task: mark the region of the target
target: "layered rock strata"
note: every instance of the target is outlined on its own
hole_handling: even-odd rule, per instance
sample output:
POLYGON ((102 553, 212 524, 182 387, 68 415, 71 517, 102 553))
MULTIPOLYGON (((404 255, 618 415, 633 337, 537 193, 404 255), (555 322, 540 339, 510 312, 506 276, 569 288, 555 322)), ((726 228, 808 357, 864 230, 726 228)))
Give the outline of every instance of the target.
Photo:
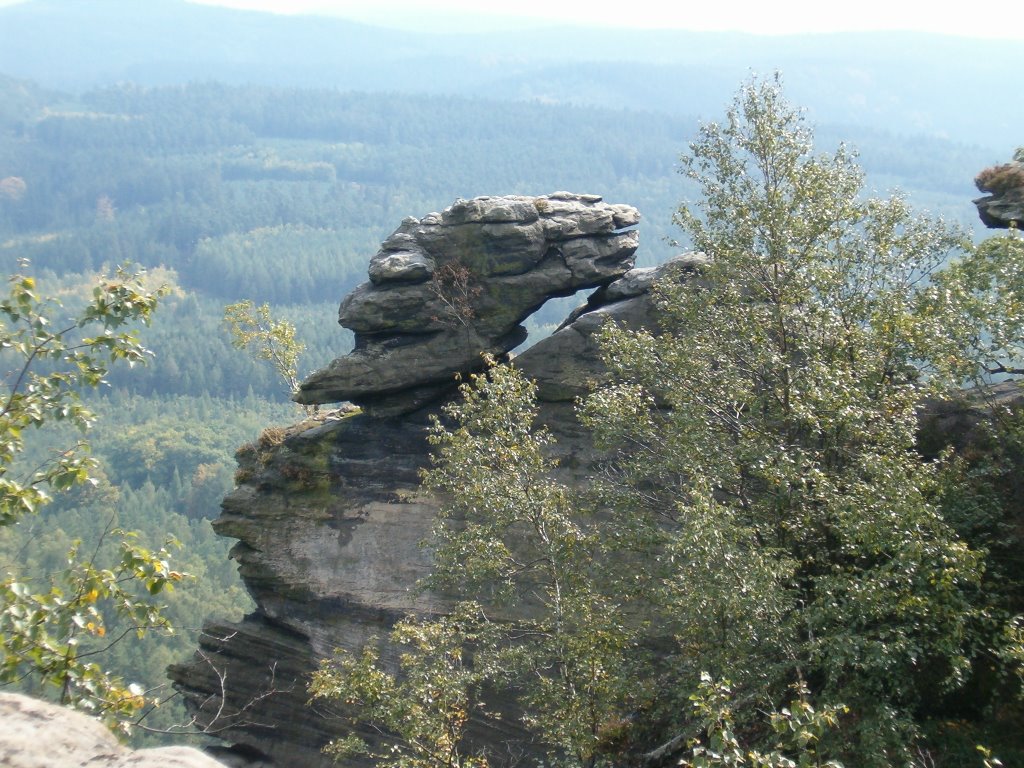
MULTIPOLYGON (((558 438, 564 473, 584 472, 594 459, 587 437, 575 420, 573 400, 603 376, 595 332, 609 320, 633 327, 655 325, 648 289, 656 278, 674 273, 685 279, 702 261, 698 255, 685 256, 656 269, 631 269, 637 233, 620 229, 639 218, 634 208, 608 205, 595 196, 559 194, 536 198, 481 198, 457 203, 443 213, 405 221, 370 263, 370 280, 342 302, 341 322, 357 332, 357 349, 308 379, 300 397, 305 403, 352 399, 365 407, 355 415, 321 417, 284 430, 269 430, 239 453, 238 487, 224 501, 216 531, 239 540, 231 552, 259 609, 238 625, 209 624, 193 661, 172 667, 171 675, 197 717, 242 749, 284 766, 329 766, 320 749, 329 739, 343 735, 328 711, 309 707, 306 686, 310 671, 337 648, 359 649, 407 613, 444 611, 444 596, 419 593, 413 586, 429 571, 429 556, 418 544, 428 536, 438 513, 438 501, 421 492, 418 473, 428 462, 429 419, 455 394, 455 375, 479 368, 481 351, 501 355, 521 340, 520 322, 547 299, 592 286, 599 290, 554 334, 515 359, 515 364, 540 384, 540 418, 558 438), (468 269, 461 320, 456 323, 442 290, 460 283, 431 284, 442 270, 450 275, 468 269)), ((474 726, 474 736, 498 747, 519 735, 513 718, 474 726)))
POLYGON ((355 332, 355 350, 308 377, 296 398, 300 403, 319 404, 349 400, 379 415, 409 412, 451 388, 453 374, 481 370, 483 353, 498 357, 524 342, 527 333, 521 323, 549 299, 608 284, 631 268, 638 243, 636 230, 621 231, 639 222, 637 209, 624 205, 609 205, 594 195, 576 195, 562 192, 540 197, 487 197, 458 201, 442 213, 404 220, 369 263, 369 279, 343 300, 339 313, 339 324, 355 332))

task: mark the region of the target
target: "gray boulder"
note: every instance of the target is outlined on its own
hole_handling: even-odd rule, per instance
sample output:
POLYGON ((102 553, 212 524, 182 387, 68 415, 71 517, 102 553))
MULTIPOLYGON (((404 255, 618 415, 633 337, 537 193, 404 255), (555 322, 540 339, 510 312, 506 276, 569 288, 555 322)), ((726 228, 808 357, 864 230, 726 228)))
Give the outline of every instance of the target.
POLYGON ((10 768, 78 768, 85 766, 100 768, 225 768, 223 764, 192 748, 178 747, 132 750, 120 744, 110 731, 99 722, 83 714, 54 704, 11 693, 0 693, 0 765, 10 768))

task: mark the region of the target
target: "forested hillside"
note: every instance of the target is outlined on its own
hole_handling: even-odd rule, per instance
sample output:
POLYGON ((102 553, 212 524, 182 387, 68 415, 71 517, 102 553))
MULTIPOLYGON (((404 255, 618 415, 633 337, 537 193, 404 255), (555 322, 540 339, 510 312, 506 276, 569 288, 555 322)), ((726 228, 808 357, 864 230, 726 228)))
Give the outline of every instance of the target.
MULTIPOLYGON (((344 350, 348 338, 331 324, 329 306, 364 278, 365 261, 403 217, 440 209, 456 198, 499 192, 531 194, 560 189, 591 191, 636 205, 643 213, 641 263, 656 263, 671 253, 671 212, 689 190, 674 170, 676 155, 692 129, 693 120, 656 114, 446 97, 408 97, 208 84, 158 88, 117 86, 73 97, 42 91, 28 82, 2 80, 5 113, 0 141, 0 170, 23 183, 0 203, 0 235, 5 258, 29 258, 35 267, 65 277, 129 259, 142 265, 172 269, 183 292, 170 300, 150 338, 159 355, 148 371, 117 383, 140 393, 234 395, 275 393, 272 377, 230 352, 217 328, 222 304, 243 299, 274 303, 296 322, 309 349, 303 368, 320 366, 344 350)), ((861 148, 863 162, 877 187, 901 186, 921 205, 971 223, 970 178, 989 159, 984 151, 934 139, 927 141, 850 128, 846 138, 861 148)))
MULTIPOLYGON (((269 424, 296 420, 300 415, 272 371, 232 347, 222 323, 224 305, 244 299, 270 303, 274 312, 295 324, 307 350, 299 365, 302 375, 348 350, 351 336, 335 324, 337 301, 364 278, 368 258, 404 217, 442 209, 457 198, 488 194, 538 194, 562 189, 603 194, 608 201, 634 204, 642 211, 640 264, 657 264, 676 251, 671 213, 694 191, 676 171, 677 157, 696 127, 696 119, 675 114, 461 96, 366 93, 206 82, 157 87, 122 84, 75 94, 51 91, 28 81, 0 76, 0 260, 10 275, 21 269, 38 276, 40 294, 57 296, 73 309, 104 268, 131 260, 171 289, 141 338, 155 354, 148 366, 117 369, 94 404, 100 418, 90 440, 105 474, 94 492, 69 495, 1 542, 0 564, 24 561, 38 577, 58 569, 73 539, 93 540, 109 525, 135 529, 156 545, 170 533, 182 543, 180 567, 198 578, 172 595, 169 614, 177 625, 193 631, 207 615, 236 616, 249 606, 227 557, 228 542, 214 538, 209 522, 233 480, 233 451, 269 424)), ((988 149, 863 126, 823 126, 818 135, 823 147, 845 139, 858 148, 872 188, 902 187, 916 204, 974 227, 971 180, 975 171, 996 159, 988 149)), ((150 686, 161 683, 163 667, 193 646, 187 632, 152 645, 120 644, 107 654, 109 666, 150 686)), ((566 304, 537 313, 530 330, 542 333, 566 314, 566 304)), ((69 436, 60 432, 25 458, 37 462, 69 436)))
MULTIPOLYGON (((934 135, 1001 149, 1001 156, 1018 144, 1022 107, 1006 93, 1012 74, 1024 65, 1024 52, 1015 40, 965 38, 909 32, 869 32, 800 36, 629 29, 629 20, 639 10, 624 5, 613 12, 624 24, 600 28, 593 24, 609 22, 609 13, 582 5, 577 25, 474 32, 450 17, 450 25, 437 25, 438 9, 429 4, 407 4, 388 20, 400 30, 324 16, 278 15, 226 9, 176 0, 90 0, 86 2, 28 0, 0 10, 0 72, 36 80, 52 87, 83 90, 123 80, 154 85, 208 80, 393 93, 451 95, 644 110, 710 118, 717 114, 723 96, 751 71, 785 71, 791 97, 811 110, 816 122, 860 125, 904 135, 934 135)), ((848 12, 851 18, 871 11, 859 7, 848 12)), ((1001 23, 993 10, 993 27, 1001 23)))

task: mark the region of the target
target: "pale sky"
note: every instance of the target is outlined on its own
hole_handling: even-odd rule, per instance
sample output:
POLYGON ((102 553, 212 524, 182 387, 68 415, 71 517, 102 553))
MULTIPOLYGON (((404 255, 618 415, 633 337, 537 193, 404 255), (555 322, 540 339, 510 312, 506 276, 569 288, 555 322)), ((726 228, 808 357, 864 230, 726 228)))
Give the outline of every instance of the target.
MULTIPOLYGON (((964 0, 788 0, 628 0, 502 0, 289 0, 187 0, 191 2, 285 14, 326 14, 389 26, 412 29, 444 30, 451 15, 471 19, 470 26, 477 30, 535 23, 707 31, 739 31, 766 34, 792 34, 841 31, 912 30, 967 36, 1018 39, 1024 41, 1024 0, 987 0, 983 3, 964 0)), ((0 6, 17 4, 28 0, 0 0, 0 6)), ((63 0, 69 3, 86 4, 94 0, 63 0)))
POLYGON ((980 37, 1004 37, 1024 40, 1024 2, 1020 0, 989 0, 985 3, 935 0, 854 0, 848 3, 825 0, 742 0, 681 2, 677 0, 633 0, 629 2, 600 0, 521 0, 498 2, 479 0, 191 0, 195 2, 281 13, 322 13, 376 22, 397 22, 400 26, 403 16, 415 16, 421 19, 413 24, 421 26, 423 15, 442 13, 472 14, 484 22, 487 17, 515 15, 558 23, 586 21, 590 25, 757 32, 769 34, 871 30, 914 30, 980 37))

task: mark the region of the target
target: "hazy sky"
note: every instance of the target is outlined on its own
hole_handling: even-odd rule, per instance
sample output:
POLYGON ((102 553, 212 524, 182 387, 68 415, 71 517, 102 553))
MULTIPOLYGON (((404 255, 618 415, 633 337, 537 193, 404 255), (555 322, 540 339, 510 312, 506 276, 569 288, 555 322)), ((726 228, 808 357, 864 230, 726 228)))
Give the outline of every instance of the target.
POLYGON ((474 14, 478 25, 495 15, 530 17, 551 22, 586 22, 599 25, 704 30, 734 30, 763 33, 797 33, 846 30, 901 29, 987 37, 1012 37, 1024 40, 1024 3, 1020 0, 989 0, 985 3, 890 0, 860 0, 849 4, 823 0, 732 0, 725 2, 662 0, 632 0, 628 2, 600 0, 520 0, 499 3, 492 0, 259 0, 191 0, 212 4, 285 13, 327 13, 366 20, 402 24, 402 20, 414 18, 413 26, 422 26, 430 15, 454 13, 474 14))
MULTIPOLYGON (((857 0, 845 4, 828 0, 731 0, 727 2, 664 0, 520 0, 497 2, 493 0, 188 0, 207 4, 288 14, 301 13, 327 14, 392 26, 435 31, 453 27, 483 29, 538 22, 700 30, 741 31, 768 34, 876 30, 913 30, 979 37, 998 37, 1024 40, 1024 0, 988 0, 984 3, 913 0, 857 0), (450 23, 454 15, 460 18, 458 26, 450 23)), ((16 4, 28 0, 0 0, 0 6, 16 4)), ((62 0, 79 6, 95 0, 62 0)))

